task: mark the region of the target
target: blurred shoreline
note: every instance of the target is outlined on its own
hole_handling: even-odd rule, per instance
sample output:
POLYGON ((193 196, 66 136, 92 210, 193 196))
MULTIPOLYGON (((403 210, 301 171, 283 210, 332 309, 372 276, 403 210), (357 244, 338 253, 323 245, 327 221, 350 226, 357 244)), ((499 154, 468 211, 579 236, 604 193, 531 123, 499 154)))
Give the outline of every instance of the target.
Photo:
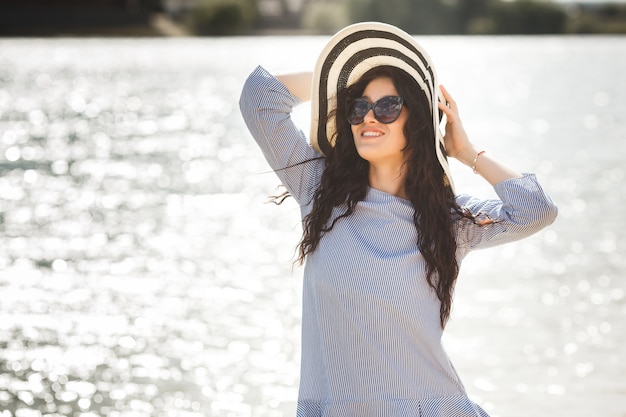
MULTIPOLYGON (((210 0, 197 0, 181 3, 176 8, 169 7, 161 0, 124 0, 118 3, 108 0, 94 0, 93 4, 86 5, 72 0, 52 0, 48 3, 41 0, 25 0, 23 4, 15 0, 0 5, 0 38, 29 37, 181 37, 204 36, 287 36, 331 35, 346 25, 357 21, 378 20, 394 24, 415 35, 557 35, 626 35, 626 3, 607 3, 575 2, 566 6, 548 2, 544 5, 528 0, 510 3, 497 0, 493 8, 464 6, 433 14, 431 24, 417 23, 412 25, 402 24, 395 15, 362 15, 348 11, 346 3, 339 1, 331 7, 315 0, 296 10, 263 10, 264 1, 242 0, 231 4, 210 0), (518 3, 522 6, 510 6, 518 3)), ((488 0, 475 0, 481 4, 488 0)))
MULTIPOLYGON (((64 25, 38 24, 37 20, 34 20, 35 24, 19 25, 4 27, 4 31, 0 31, 0 38, 10 38, 25 37, 29 38, 40 37, 115 37, 198 37, 202 36, 190 32, 184 25, 174 20, 166 13, 147 13, 137 17, 132 21, 125 23, 118 23, 99 25, 66 24, 64 25)), ((294 28, 282 28, 263 27, 254 30, 246 35, 259 36, 306 36, 314 34, 311 30, 294 28)))
POLYGON ((29 14, 19 10, 8 11, 4 10, 4 19, 0 19, 0 37, 58 37, 73 36, 96 37, 169 37, 192 36, 182 25, 175 22, 165 13, 154 13, 140 12, 133 14, 128 14, 113 12, 103 14, 103 10, 82 10, 77 13, 67 16, 60 14, 51 19, 44 9, 35 14, 29 14))

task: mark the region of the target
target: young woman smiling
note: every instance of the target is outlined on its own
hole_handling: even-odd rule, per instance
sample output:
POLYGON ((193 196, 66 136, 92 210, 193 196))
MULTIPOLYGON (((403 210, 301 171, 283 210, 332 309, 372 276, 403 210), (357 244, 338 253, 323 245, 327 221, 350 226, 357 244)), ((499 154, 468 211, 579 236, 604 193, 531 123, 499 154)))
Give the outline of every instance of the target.
POLYGON ((379 23, 364 23, 346 27, 329 41, 312 73, 272 75, 259 66, 247 79, 239 103, 249 129, 273 169, 302 208, 303 232, 298 258, 304 263, 301 376, 297 415, 303 417, 424 417, 486 417, 487 412, 470 400, 440 341, 451 310, 453 292, 462 259, 472 250, 517 240, 535 233, 552 222, 558 211, 532 174, 521 174, 502 165, 471 143, 461 122, 456 104, 445 88, 439 88, 431 60, 413 38, 395 27, 379 23), (493 185, 499 199, 482 200, 455 192, 446 157, 456 158, 493 185), (311 144, 289 117, 294 106, 309 99, 312 105, 311 144), (445 136, 438 130, 442 113, 446 115, 445 136))

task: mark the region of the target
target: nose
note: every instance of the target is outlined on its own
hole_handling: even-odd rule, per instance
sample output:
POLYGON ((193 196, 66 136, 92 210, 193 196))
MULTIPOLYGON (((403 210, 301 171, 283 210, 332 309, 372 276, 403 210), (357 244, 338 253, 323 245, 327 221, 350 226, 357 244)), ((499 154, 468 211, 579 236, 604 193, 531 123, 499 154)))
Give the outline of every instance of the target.
POLYGON ((376 120, 373 109, 369 109, 365 116, 364 117, 364 123, 371 123, 376 121, 376 120))

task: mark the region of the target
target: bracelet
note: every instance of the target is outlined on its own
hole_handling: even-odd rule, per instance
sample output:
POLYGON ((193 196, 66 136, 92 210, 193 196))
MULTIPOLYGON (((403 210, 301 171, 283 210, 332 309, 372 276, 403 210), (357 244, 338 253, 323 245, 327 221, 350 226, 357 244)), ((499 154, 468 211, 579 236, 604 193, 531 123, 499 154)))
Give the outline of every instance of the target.
POLYGON ((478 152, 472 163, 471 169, 472 169, 475 174, 479 174, 478 173, 476 169, 476 165, 478 158, 486 152, 487 151, 483 150, 479 152, 478 152))

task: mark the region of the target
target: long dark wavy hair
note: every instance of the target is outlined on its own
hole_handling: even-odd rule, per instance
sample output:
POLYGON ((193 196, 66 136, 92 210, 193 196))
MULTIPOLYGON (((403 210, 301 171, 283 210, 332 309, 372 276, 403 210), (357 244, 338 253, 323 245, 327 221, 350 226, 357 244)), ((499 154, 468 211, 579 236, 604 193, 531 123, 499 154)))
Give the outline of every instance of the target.
POLYGON ((338 105, 335 114, 336 131, 335 146, 325 157, 326 166, 319 187, 314 195, 312 209, 303 221, 303 235, 299 245, 299 261, 303 262, 307 255, 315 251, 323 235, 331 231, 337 222, 353 213, 357 203, 365 198, 369 184, 369 163, 360 157, 356 149, 350 125, 347 121, 348 103, 355 98, 361 97, 367 85, 374 79, 385 77, 392 80, 409 114, 404 127, 406 163, 403 168, 406 172, 405 191, 415 210, 413 220, 418 233, 417 245, 427 264, 427 281, 436 293, 441 305, 440 310, 441 327, 445 326, 450 314, 455 283, 459 270, 456 255, 457 247, 454 232, 454 222, 460 218, 474 218, 456 203, 454 194, 438 160, 433 143, 435 134, 428 98, 412 77, 402 70, 388 66, 379 66, 365 73, 359 81, 344 91, 339 92, 337 98, 338 105), (342 214, 331 220, 331 214, 334 207, 346 207, 342 214))

